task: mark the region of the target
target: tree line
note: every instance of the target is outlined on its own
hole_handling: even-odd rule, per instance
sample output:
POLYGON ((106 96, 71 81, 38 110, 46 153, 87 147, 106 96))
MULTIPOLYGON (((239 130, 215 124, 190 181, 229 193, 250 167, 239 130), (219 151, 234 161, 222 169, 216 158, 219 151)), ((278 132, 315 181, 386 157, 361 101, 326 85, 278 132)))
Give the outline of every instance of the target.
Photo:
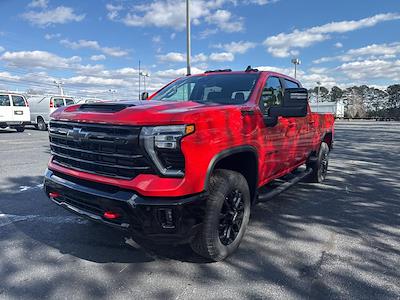
POLYGON ((319 89, 319 98, 318 95, 318 87, 309 90, 311 102, 316 102, 318 97, 318 102, 335 102, 342 101, 345 108, 345 117, 352 118, 400 118, 400 84, 390 85, 384 90, 383 90, 365 85, 359 86, 355 86, 344 89, 334 86, 329 91, 326 87, 320 86, 319 89))

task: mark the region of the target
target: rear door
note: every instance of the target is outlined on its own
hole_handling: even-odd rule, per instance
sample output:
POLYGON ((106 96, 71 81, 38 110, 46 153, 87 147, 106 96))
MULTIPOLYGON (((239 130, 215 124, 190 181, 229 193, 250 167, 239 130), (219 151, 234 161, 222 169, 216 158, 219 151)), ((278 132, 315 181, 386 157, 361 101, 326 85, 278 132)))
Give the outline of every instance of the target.
POLYGON ((65 106, 64 99, 62 98, 52 98, 51 104, 52 103, 53 103, 53 107, 52 108, 50 104, 50 114, 54 112, 57 109, 61 107, 65 106))
POLYGON ((23 96, 19 95, 11 95, 12 103, 12 109, 13 121, 18 122, 29 122, 30 120, 30 115, 29 108, 27 104, 27 102, 23 96))
POLYGON ((10 97, 8 94, 0 94, 0 123, 2 123, 9 122, 13 120, 13 116, 10 97))

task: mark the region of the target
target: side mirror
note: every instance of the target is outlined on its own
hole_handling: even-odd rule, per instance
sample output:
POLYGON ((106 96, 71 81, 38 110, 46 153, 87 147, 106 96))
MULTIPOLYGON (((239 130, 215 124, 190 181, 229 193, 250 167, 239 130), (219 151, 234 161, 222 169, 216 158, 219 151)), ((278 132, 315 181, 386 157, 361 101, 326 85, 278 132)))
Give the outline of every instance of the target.
POLYGON ((276 117, 280 116, 287 117, 305 117, 307 114, 308 92, 306 88, 291 88, 289 89, 285 89, 285 92, 282 106, 275 106, 270 108, 269 113, 270 117, 276 117))
POLYGON ((141 100, 147 100, 149 97, 149 93, 147 92, 143 92, 141 95, 141 100))

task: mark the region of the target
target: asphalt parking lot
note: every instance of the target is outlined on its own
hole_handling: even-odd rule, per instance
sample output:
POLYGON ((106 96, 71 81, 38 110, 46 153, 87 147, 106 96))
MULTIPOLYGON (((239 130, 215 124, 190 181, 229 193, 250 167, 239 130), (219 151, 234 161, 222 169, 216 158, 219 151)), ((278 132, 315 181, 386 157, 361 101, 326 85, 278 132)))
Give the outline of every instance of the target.
POLYGON ((336 147, 331 156, 329 175, 324 185, 301 183, 271 201, 258 205, 253 211, 250 225, 238 252, 222 263, 208 263, 194 254, 188 246, 167 246, 159 247, 135 243, 131 238, 118 231, 79 218, 49 202, 41 190, 41 180, 49 155, 47 133, 29 129, 22 133, 0 129, 0 298, 36 298, 67 299, 82 298, 138 298, 213 299, 217 298, 310 299, 400 299, 400 123, 360 122, 337 122, 336 127, 336 147))

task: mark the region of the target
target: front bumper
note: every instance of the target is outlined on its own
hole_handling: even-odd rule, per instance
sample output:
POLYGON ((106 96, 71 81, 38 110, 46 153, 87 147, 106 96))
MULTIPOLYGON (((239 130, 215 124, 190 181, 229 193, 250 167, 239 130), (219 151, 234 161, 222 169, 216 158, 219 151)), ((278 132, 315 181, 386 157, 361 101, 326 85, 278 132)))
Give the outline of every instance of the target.
POLYGON ((206 194, 204 193, 186 197, 163 198, 143 197, 130 190, 126 190, 116 187, 83 180, 47 169, 44 178, 44 190, 47 196, 55 203, 83 217, 121 229, 131 231, 139 237, 162 243, 185 243, 192 239, 201 226, 204 214, 206 194), (111 220, 104 217, 106 210, 119 214, 119 218, 111 220), (57 196, 49 197, 50 193, 57 196))

